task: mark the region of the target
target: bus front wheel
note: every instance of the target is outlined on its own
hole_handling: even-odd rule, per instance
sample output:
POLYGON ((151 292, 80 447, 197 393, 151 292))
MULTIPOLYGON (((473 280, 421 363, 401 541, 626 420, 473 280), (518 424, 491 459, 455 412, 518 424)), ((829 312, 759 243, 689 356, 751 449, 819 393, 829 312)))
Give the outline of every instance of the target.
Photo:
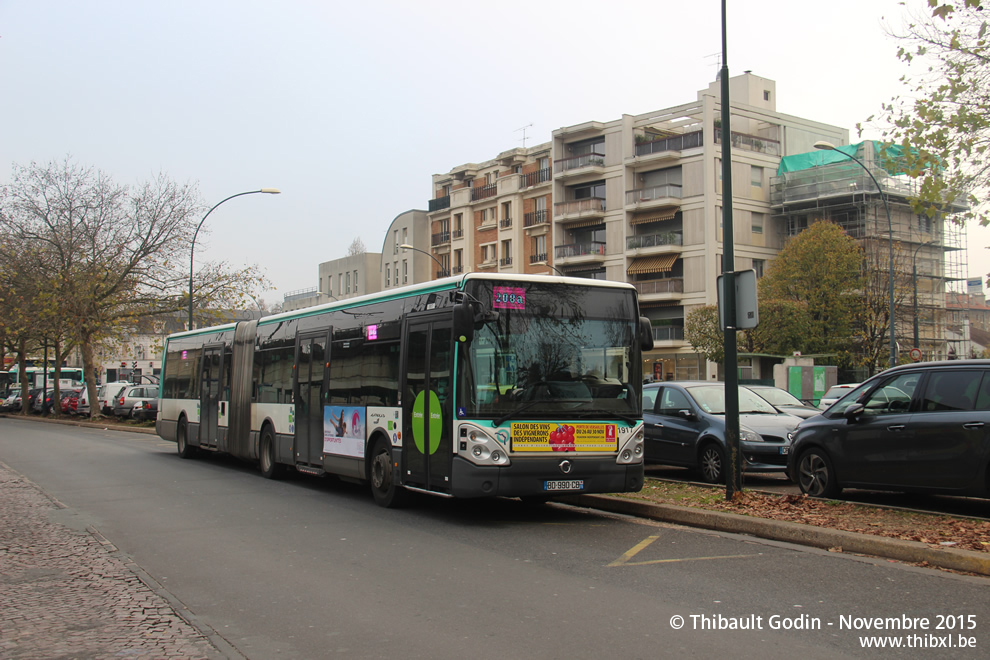
POLYGON ((405 500, 406 490, 399 485, 395 483, 391 445, 385 437, 379 437, 373 444, 369 469, 369 478, 376 503, 387 508, 395 508, 401 506, 405 500))

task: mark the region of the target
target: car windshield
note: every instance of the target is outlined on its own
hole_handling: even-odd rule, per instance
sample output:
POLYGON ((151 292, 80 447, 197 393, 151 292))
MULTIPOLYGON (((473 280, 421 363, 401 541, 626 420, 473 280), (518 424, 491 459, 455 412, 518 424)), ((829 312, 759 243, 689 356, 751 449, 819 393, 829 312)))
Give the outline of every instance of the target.
POLYGON ((460 364, 459 416, 489 418, 504 421, 524 412, 527 417, 559 417, 563 411, 581 417, 631 418, 640 416, 641 364, 632 358, 631 348, 637 338, 635 297, 633 290, 588 288, 556 283, 529 283, 519 286, 501 286, 492 282, 482 282, 471 292, 494 317, 475 326, 474 339, 461 347, 460 364))
MULTIPOLYGON (((707 384, 688 388, 686 389, 701 409, 709 414, 725 414, 725 391, 724 384, 707 384)), ((744 387, 739 387, 739 414, 774 414, 778 412, 772 405, 749 389, 744 387)))
POLYGON ((761 388, 754 391, 775 406, 805 406, 800 400, 785 390, 778 388, 761 388))

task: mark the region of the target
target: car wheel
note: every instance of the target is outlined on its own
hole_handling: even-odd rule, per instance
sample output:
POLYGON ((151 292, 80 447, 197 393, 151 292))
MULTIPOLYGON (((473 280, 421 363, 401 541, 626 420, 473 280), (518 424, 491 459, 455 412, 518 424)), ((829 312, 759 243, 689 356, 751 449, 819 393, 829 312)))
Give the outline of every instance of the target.
POLYGON ((401 506, 405 503, 407 492, 404 488, 395 483, 394 476, 392 452, 390 443, 386 438, 379 436, 374 442, 371 454, 371 461, 369 467, 369 479, 373 495, 377 504, 387 508, 396 508, 401 506))
POLYGON ((810 449, 802 454, 798 462, 798 468, 797 472, 798 484, 802 492, 812 497, 831 498, 838 496, 841 491, 839 486, 833 466, 827 454, 819 449, 810 449))
POLYGON ((188 444, 188 433, 186 421, 184 419, 180 421, 177 431, 176 439, 177 443, 177 451, 180 458, 187 459, 193 457, 196 452, 196 448, 188 444))
POLYGON ((714 484, 724 482, 724 475, 725 457, 724 452, 720 446, 713 442, 709 442, 702 449, 699 456, 699 463, 702 480, 706 483, 714 484))
POLYGON ((276 459, 276 453, 275 438, 271 426, 265 426, 262 433, 259 459, 262 476, 267 479, 280 479, 284 474, 284 466, 278 463, 276 459))

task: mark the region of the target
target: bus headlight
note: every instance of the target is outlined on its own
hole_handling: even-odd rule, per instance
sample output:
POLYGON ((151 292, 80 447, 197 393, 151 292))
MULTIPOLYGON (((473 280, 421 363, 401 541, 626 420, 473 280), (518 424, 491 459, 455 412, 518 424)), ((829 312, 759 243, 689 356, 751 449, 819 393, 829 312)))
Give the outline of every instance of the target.
POLYGON ((629 438, 624 444, 619 453, 616 460, 616 464, 634 464, 643 462, 644 448, 644 430, 641 422, 629 438))
POLYGON ((487 465, 508 466, 511 462, 507 452, 502 444, 497 438, 490 435, 483 429, 472 424, 462 424, 457 431, 461 441, 460 454, 476 465, 487 465))

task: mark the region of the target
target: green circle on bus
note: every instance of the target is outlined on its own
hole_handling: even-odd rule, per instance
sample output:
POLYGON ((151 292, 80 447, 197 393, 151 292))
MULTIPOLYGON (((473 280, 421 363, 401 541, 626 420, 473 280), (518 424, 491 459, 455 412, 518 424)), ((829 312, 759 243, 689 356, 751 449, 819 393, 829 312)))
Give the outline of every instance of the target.
MULTIPOLYGON (((415 446, 422 453, 426 454, 426 389, 417 395, 412 408, 412 414, 411 427, 415 446)), ((442 420, 440 400, 435 392, 429 390, 429 454, 435 453, 439 447, 442 428, 442 420)))

